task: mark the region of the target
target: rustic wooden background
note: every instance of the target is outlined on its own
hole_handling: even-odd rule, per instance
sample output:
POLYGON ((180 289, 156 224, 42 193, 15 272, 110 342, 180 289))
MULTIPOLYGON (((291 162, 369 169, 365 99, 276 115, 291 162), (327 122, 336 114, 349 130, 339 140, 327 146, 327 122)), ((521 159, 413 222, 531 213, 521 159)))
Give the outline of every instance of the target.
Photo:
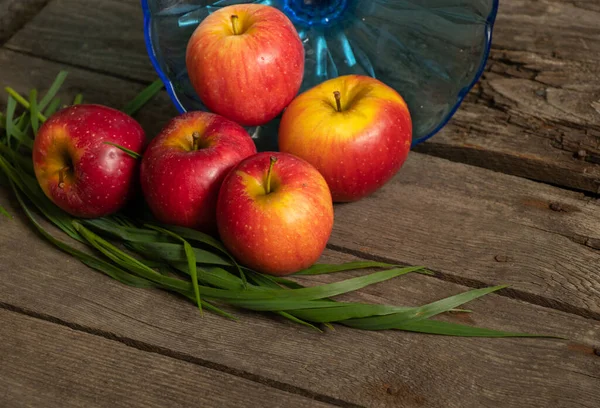
MULTIPOLYGON (((404 304, 424 303, 474 287, 509 282, 511 288, 472 303, 473 314, 448 316, 449 320, 506 330, 537 332, 569 337, 567 341, 520 339, 460 339, 395 332, 379 333, 360 332, 341 327, 321 335, 267 316, 245 313, 237 324, 209 314, 202 319, 190 304, 163 292, 128 288, 90 270, 49 246, 28 225, 8 191, 0 190, 0 203, 16 217, 11 220, 0 218, 0 407, 248 406, 435 407, 600 407, 600 0, 502 0, 489 63, 483 77, 447 127, 428 142, 418 147, 397 177, 377 194, 356 204, 336 207, 336 225, 323 261, 373 259, 406 264, 424 264, 436 272, 436 277, 415 276, 371 287, 348 299, 404 304)), ((70 72, 63 94, 65 102, 82 90, 86 101, 120 107, 156 77, 146 54, 141 26, 141 11, 138 0, 0 0, 0 85, 10 85, 23 93, 34 87, 45 89, 61 68, 70 72)), ((164 92, 136 117, 152 136, 176 112, 164 92)), ((318 277, 312 281, 327 282, 333 277, 318 277)))

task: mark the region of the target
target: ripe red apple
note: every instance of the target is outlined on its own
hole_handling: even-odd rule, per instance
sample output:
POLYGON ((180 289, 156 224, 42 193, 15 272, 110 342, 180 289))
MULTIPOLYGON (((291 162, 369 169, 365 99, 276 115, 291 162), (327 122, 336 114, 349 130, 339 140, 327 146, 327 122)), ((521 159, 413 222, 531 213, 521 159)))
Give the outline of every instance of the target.
POLYGON ((66 212, 78 217, 91 218, 104 216, 115 212, 121 208, 132 195, 138 174, 138 161, 116 147, 105 144, 111 142, 141 154, 145 141, 145 134, 140 125, 131 117, 117 110, 103 106, 86 104, 72 106, 59 111, 48 119, 39 130, 33 146, 33 165, 38 182, 47 197, 66 212))
POLYGON ((261 272, 274 275, 286 275, 309 267, 315 263, 323 252, 333 227, 333 209, 330 192, 325 181, 319 172, 307 162, 290 154, 265 152, 252 156, 244 160, 229 173, 222 186, 217 205, 217 220, 220 236, 226 247, 242 264, 261 272))
POLYGON ((203 112, 189 112, 171 120, 155 139, 150 143, 143 157, 141 167, 141 185, 147 203, 156 218, 164 223, 193 228, 209 233, 216 233, 215 209, 220 186, 227 173, 244 158, 256 153, 256 147, 245 129, 230 120, 214 114, 203 112))
POLYGON ((299 91, 304 73, 304 49, 298 34, 290 20, 279 10, 269 6, 254 4, 239 4, 222 8, 209 16, 198 26, 189 41, 186 54, 186 65, 191 82, 202 102, 212 111, 246 126, 253 126, 265 124, 277 116, 289 104, 299 91))
POLYGON ((398 171, 406 160, 412 142, 412 122, 406 103, 396 91, 371 77, 353 75, 335 78, 325 82, 298 96, 285 111, 279 129, 279 150, 299 156, 313 164, 327 181, 335 202, 355 201, 372 193, 389 181, 398 171))

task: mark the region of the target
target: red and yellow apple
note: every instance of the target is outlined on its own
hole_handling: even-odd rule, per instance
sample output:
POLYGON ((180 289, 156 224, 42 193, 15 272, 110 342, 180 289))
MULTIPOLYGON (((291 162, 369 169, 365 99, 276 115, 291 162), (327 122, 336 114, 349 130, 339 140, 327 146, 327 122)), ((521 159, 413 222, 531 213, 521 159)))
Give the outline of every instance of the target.
POLYGON ((331 196, 326 182, 318 171, 307 162, 290 154, 265 152, 250 157, 244 160, 229 173, 222 185, 217 205, 217 222, 220 236, 226 247, 242 264, 261 272, 274 275, 287 275, 312 266, 322 254, 332 230, 334 217, 331 196))
POLYGON ((186 65, 191 83, 202 101, 208 109, 245 126, 263 125, 274 118, 289 104, 299 91, 304 73, 304 48, 298 34, 290 20, 280 11, 273 7, 255 4, 240 4, 225 7, 211 14, 199 25, 188 42, 186 54, 186 65))
POLYGON ((146 201, 155 217, 161 222, 200 230, 209 233, 216 233, 216 204, 220 186, 227 173, 244 158, 256 153, 256 148, 252 139, 241 126, 221 116, 205 112, 189 112, 171 120, 158 136, 152 140, 143 156, 140 175, 142 188, 146 201))
POLYGON ((90 218, 105 216, 115 212, 123 206, 133 193, 138 174, 138 161, 117 147, 105 143, 111 142, 141 154, 145 141, 145 134, 140 125, 131 117, 117 110, 103 106, 86 104, 68 107, 54 114, 41 126, 36 137, 33 148, 33 162, 35 174, 40 186, 48 198, 65 211, 77 217, 90 218))
POLYGON ((371 77, 352 75, 329 80, 299 95, 288 107, 284 113, 279 130, 279 149, 305 159, 317 168, 328 182, 334 202, 345 202, 358 200, 372 193, 381 187, 395 175, 406 160, 412 142, 412 123, 408 108, 402 97, 393 89, 371 77))

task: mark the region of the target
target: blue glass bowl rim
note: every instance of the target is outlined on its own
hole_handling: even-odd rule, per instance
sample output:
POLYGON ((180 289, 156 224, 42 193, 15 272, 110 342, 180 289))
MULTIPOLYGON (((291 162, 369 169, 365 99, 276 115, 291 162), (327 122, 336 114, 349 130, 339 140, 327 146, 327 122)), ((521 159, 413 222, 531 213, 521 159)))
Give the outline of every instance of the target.
MULTIPOLYGON (((412 142, 413 147, 429 139, 441 130, 450 120, 454 115, 462 103, 468 93, 480 79, 485 69, 488 59, 492 43, 493 30, 499 5, 499 0, 493 0, 492 8, 486 19, 487 26, 485 50, 476 74, 471 83, 461 89, 458 94, 457 99, 453 107, 439 124, 428 134, 412 142)), ((151 38, 151 23, 152 17, 148 0, 141 0, 141 5, 144 17, 144 34, 147 51, 152 64, 159 77, 165 86, 167 93, 177 109, 181 114, 187 112, 176 95, 173 85, 161 68, 157 58, 151 38)))

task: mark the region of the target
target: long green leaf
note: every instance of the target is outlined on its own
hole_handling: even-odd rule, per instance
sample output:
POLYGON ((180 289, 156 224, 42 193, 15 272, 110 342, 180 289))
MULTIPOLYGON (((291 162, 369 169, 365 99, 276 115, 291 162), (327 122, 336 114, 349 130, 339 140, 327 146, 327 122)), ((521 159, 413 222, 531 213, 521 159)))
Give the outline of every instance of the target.
POLYGON ((164 86, 164 85, 160 79, 158 79, 152 83, 141 92, 130 102, 121 110, 128 115, 133 115, 142 107, 154 97, 164 86))
POLYGON ((15 184, 12 183, 13 190, 21 207, 29 220, 43 237, 51 243, 63 251, 75 257, 85 264, 109 276, 118 281, 127 285, 142 288, 156 287, 156 285, 147 280, 128 273, 104 261, 80 251, 65 243, 55 238, 40 225, 36 220, 31 211, 24 201, 15 184))
POLYGON ((0 214, 8 218, 12 218, 12 217, 8 211, 1 206, 0 207, 0 214))
POLYGON ((14 129, 13 118, 16 107, 16 100, 10 95, 7 100, 7 107, 6 120, 6 130, 7 146, 11 146, 11 138, 15 131, 14 129))
POLYGON ((110 145, 117 148, 121 150, 131 157, 135 159, 141 159, 142 155, 134 151, 112 142, 104 142, 104 144, 110 145))
MULTIPOLYGON (((367 317, 361 319, 361 327, 370 330, 379 330, 392 329, 396 327, 401 323, 411 322, 426 319, 448 311, 454 308, 485 295, 505 288, 507 286, 497 286, 486 288, 473 290, 456 295, 419 307, 409 309, 405 311, 385 316, 367 317)), ((347 321, 343 323, 352 323, 352 321, 347 321)))
POLYGON ((161 225, 162 228, 176 233, 183 238, 201 243, 209 246, 218 250, 229 258, 233 266, 235 266, 245 287, 247 286, 247 278, 242 268, 221 242, 209 235, 192 229, 182 227, 174 226, 161 225))
POLYGON ((62 86, 69 72, 64 71, 60 71, 52 84, 45 95, 41 100, 38 107, 39 111, 44 111, 45 107, 51 102, 62 86))
MULTIPOLYGON (((22 96, 12 88, 11 87, 7 87, 6 86, 5 91, 11 96, 20 104, 26 109, 29 110, 31 107, 29 102, 22 96)), ((37 114, 38 119, 42 122, 45 122, 47 119, 42 113, 38 111, 37 114)))
POLYGON ((39 128, 39 121, 38 112, 39 114, 37 103, 37 89, 31 89, 29 96, 29 102, 30 106, 29 110, 30 112, 30 120, 31 126, 35 135, 37 135, 39 128))
POLYGON ((52 100, 48 106, 44 111, 44 116, 49 117, 59 110, 61 102, 61 99, 57 97, 57 98, 52 99, 52 100))
MULTIPOLYGON (((473 337, 503 338, 510 337, 525 337, 548 338, 560 338, 554 336, 502 331, 476 327, 428 319, 411 322, 401 323, 391 329, 415 332, 448 336, 473 337)), ((367 330, 379 330, 367 327, 363 327, 360 323, 360 319, 352 322, 342 322, 342 324, 353 328, 367 330)))
POLYGON ((370 268, 392 268, 398 266, 390 264, 381 262, 369 261, 363 261, 359 262, 352 262, 341 264, 316 264, 309 268, 298 272, 293 275, 317 275, 333 273, 354 270, 370 268))
MULTIPOLYGON (((151 259, 155 259, 159 258, 169 262, 187 262, 184 250, 183 245, 176 243, 147 242, 145 243, 126 243, 127 247, 151 259)), ((231 262, 216 254, 199 248, 194 248, 194 252, 198 262, 202 264, 211 265, 231 266, 231 262)))
POLYGON ((202 311, 198 280, 197 268, 195 252, 191 246, 185 239, 174 233, 170 231, 163 229, 159 227, 152 227, 159 232, 169 235, 176 239, 181 241, 183 244, 188 266, 188 270, 191 277, 193 287, 197 302, 198 307, 201 313, 202 311))

